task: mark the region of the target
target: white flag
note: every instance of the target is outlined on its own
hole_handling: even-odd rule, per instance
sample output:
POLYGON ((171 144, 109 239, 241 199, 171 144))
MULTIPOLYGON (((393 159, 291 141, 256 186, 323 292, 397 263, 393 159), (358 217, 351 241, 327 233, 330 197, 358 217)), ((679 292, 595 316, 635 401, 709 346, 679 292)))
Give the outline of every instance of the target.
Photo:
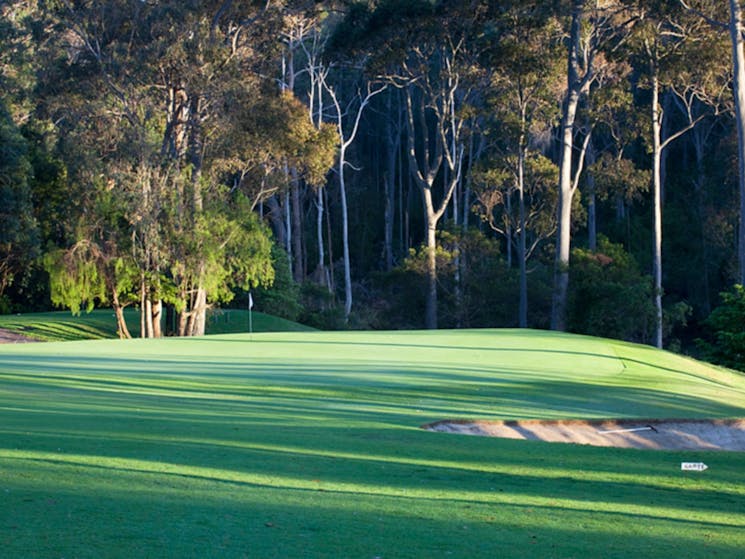
POLYGON ((253 308, 254 305, 251 293, 249 292, 248 302, 248 306, 249 310, 253 308))

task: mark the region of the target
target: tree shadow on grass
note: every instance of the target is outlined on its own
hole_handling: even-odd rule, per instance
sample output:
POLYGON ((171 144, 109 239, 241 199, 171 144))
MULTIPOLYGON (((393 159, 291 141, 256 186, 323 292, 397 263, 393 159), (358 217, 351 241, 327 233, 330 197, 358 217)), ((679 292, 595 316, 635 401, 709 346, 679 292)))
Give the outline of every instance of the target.
MULTIPOLYGON (((157 556, 147 537, 157 531, 176 556, 196 556, 185 535, 197 533, 203 544, 235 556, 252 541, 236 520, 228 529, 203 530, 200 523, 216 517, 264 518, 252 536, 276 539, 265 549, 289 556, 366 556, 370 550, 393 557, 422 557, 451 550, 462 557, 529 557, 532 535, 539 534, 553 545, 534 556, 579 557, 603 548, 603 557, 668 556, 710 557, 714 552, 733 557, 734 542, 745 545, 745 499, 741 476, 742 454, 706 454, 711 469, 701 477, 680 477, 679 461, 699 454, 588 448, 521 441, 488 440, 422 432, 416 426, 445 416, 509 418, 628 415, 651 416, 650 410, 673 415, 739 415, 743 407, 653 388, 572 382, 551 375, 531 376, 525 370, 483 367, 476 369, 431 363, 402 364, 394 361, 348 367, 325 364, 164 359, 154 363, 142 358, 82 357, 66 358, 3 355, 0 388, 0 445, 4 487, 13 490, 13 498, 0 504, 1 517, 42 530, 53 521, 34 517, 42 510, 16 498, 16 490, 56 495, 69 505, 52 528, 58 537, 72 517, 82 525, 95 526, 104 511, 131 524, 145 542, 132 556, 157 556), (108 508, 92 510, 59 484, 65 475, 80 495, 106 501, 108 508), (276 527, 290 522, 304 523, 303 530, 267 535, 265 521, 276 527), (306 533, 322 534, 311 548, 306 533), (714 533, 715 541, 705 540, 704 532, 714 533)), ((103 542, 90 529, 78 537, 78 545, 95 547, 103 542)), ((27 536, 18 545, 33 546, 42 539, 27 536)), ((0 534, 6 550, 17 544, 0 534)), ((114 538, 114 526, 104 530, 114 538)))
MULTIPOLYGON (((740 545, 745 544, 742 521, 706 519, 707 502, 720 496, 703 493, 697 500, 706 504, 703 509, 689 503, 695 492, 671 500, 671 493, 652 492, 631 483, 628 487, 526 476, 502 477, 503 490, 491 478, 469 483, 459 471, 440 471, 452 491, 445 493, 441 479, 427 479, 427 472, 413 471, 407 481, 379 473, 374 466, 392 466, 388 463, 367 465, 367 474, 356 481, 357 486, 339 490, 333 470, 319 480, 307 477, 307 488, 286 485, 282 472, 272 472, 274 482, 260 483, 180 473, 176 464, 141 463, 135 468, 73 462, 60 459, 4 461, 11 471, 24 471, 29 478, 15 485, 0 505, 0 510, 13 511, 13 524, 27 530, 17 538, 5 538, 5 552, 21 551, 33 557, 89 556, 107 542, 114 545, 108 556, 241 557, 249 548, 251 557, 365 557, 369 556, 418 557, 451 554, 458 557, 687 557, 736 556, 740 545), (604 500, 602 496, 623 492, 627 497, 604 500), (95 524, 96 530, 74 529, 95 524), (637 503, 646 507, 636 513, 633 508, 637 503), (467 486, 460 497, 456 489, 467 486)), ((235 477, 254 475, 249 465, 235 477)))

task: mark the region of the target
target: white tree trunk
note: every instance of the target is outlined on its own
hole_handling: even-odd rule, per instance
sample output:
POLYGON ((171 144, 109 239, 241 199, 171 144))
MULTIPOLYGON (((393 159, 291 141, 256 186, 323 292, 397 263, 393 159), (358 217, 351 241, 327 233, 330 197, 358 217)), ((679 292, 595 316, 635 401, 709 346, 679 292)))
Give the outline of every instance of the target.
POLYGON ((519 214, 518 255, 519 261, 520 286, 519 295, 519 328, 527 328, 527 314, 528 306, 527 283, 527 270, 526 237, 527 231, 524 194, 524 185, 525 149, 522 145, 525 142, 521 139, 520 144, 521 146, 518 158, 518 182, 519 206, 518 210, 519 214))
POLYGON ((360 98, 360 103, 353 121, 352 130, 345 130, 344 123, 344 112, 341 107, 338 97, 334 88, 328 85, 325 80, 325 74, 321 73, 319 77, 323 87, 327 92, 335 108, 338 132, 340 140, 340 149, 338 169, 342 207, 342 221, 343 231, 342 235, 345 288, 345 319, 349 317, 352 306, 351 270, 349 253, 348 218, 348 212, 346 191, 345 170, 347 165, 346 158, 346 151, 356 137, 364 109, 373 97, 385 90, 385 86, 368 92, 364 98, 360 98))
POLYGON ((729 29, 732 43, 733 61, 733 84, 735 104, 735 113, 738 135, 738 160, 740 205, 738 239, 739 283, 745 285, 745 50, 743 44, 743 26, 742 9, 739 0, 729 0, 730 14, 729 29))
POLYGON ((427 217, 426 232, 427 252, 426 256, 427 264, 427 291, 425 305, 425 327, 428 329, 438 329, 438 318, 437 275, 436 250, 436 232, 437 220, 434 214, 433 205, 431 195, 431 190, 428 189, 423 192, 425 200, 427 217))
POLYGON ((574 193, 572 174, 574 127, 582 85, 578 70, 579 65, 578 54, 580 47, 582 18, 584 9, 584 0, 574 0, 573 5, 568 61, 567 86, 561 121, 561 146, 559 172, 557 220, 558 218, 551 324, 552 330, 566 330, 566 312, 569 278, 569 259, 570 255, 572 202, 574 193))
POLYGON ((654 266, 654 298, 656 313, 655 338, 655 345, 659 348, 663 347, 662 324, 662 238, 661 157, 662 152, 661 127, 662 116, 659 105, 659 83, 656 71, 652 71, 652 121, 653 143, 653 179, 654 213, 654 252, 653 256, 654 266))
POLYGON ((325 252, 323 232, 324 202, 323 190, 319 187, 316 192, 316 197, 315 204, 317 211, 316 227, 318 254, 317 272, 319 275, 319 282, 324 286, 328 287, 325 276, 325 252))
POLYGON ((348 318, 351 312, 352 302, 351 266, 350 264, 348 222, 348 213, 345 176, 346 159, 345 158, 345 148, 343 145, 339 157, 339 177, 341 201, 342 213, 342 230, 343 252, 344 277, 345 295, 345 317, 348 318))

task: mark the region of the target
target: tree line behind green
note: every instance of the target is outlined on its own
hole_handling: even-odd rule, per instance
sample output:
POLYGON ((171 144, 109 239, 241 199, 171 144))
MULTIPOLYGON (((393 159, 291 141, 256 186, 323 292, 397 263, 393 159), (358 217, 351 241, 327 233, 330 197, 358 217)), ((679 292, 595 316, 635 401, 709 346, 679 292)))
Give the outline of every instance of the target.
POLYGON ((324 328, 549 327, 697 351, 696 338, 716 339, 717 319, 705 320, 740 277, 738 163, 744 157, 738 144, 732 53, 726 26, 733 13, 713 2, 607 2, 418 1, 336 2, 32 2, 16 0, 3 4, 0 22, 0 304, 4 312, 42 311, 57 305, 79 313, 97 306, 113 307, 120 336, 130 336, 123 308, 137 307, 143 336, 203 334, 207 309, 222 305, 247 306, 249 289, 259 309, 324 328), (561 251, 570 238, 569 257, 561 251))

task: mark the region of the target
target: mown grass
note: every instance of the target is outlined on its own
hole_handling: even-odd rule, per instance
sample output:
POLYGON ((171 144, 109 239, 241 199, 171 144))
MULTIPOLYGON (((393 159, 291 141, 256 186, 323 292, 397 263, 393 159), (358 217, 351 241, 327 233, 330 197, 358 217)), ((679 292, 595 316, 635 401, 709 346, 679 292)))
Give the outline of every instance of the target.
MULTIPOLYGON (((112 309, 96 309, 88 313, 82 313, 76 316, 64 311, 8 315, 0 315, 0 327, 42 341, 66 341, 117 338, 116 321, 112 309)), ((208 312, 207 334, 239 333, 248 332, 250 327, 248 311, 232 309, 213 309, 208 312)), ((258 312, 253 312, 252 320, 253 332, 309 331, 314 330, 309 327, 277 317, 258 312)), ((126 308, 125 315, 131 334, 135 337, 140 335, 139 312, 133 308, 126 308)))
POLYGON ((542 331, 486 331, 293 333, 219 336, 195 339, 78 342, 0 346, 0 555, 11 557, 356 557, 654 558, 741 557, 745 546, 745 453, 639 451, 468 437, 421 431, 419 425, 444 418, 736 417, 745 415, 745 377, 651 348, 542 331), (680 461, 706 461, 706 473, 680 472, 680 461))

